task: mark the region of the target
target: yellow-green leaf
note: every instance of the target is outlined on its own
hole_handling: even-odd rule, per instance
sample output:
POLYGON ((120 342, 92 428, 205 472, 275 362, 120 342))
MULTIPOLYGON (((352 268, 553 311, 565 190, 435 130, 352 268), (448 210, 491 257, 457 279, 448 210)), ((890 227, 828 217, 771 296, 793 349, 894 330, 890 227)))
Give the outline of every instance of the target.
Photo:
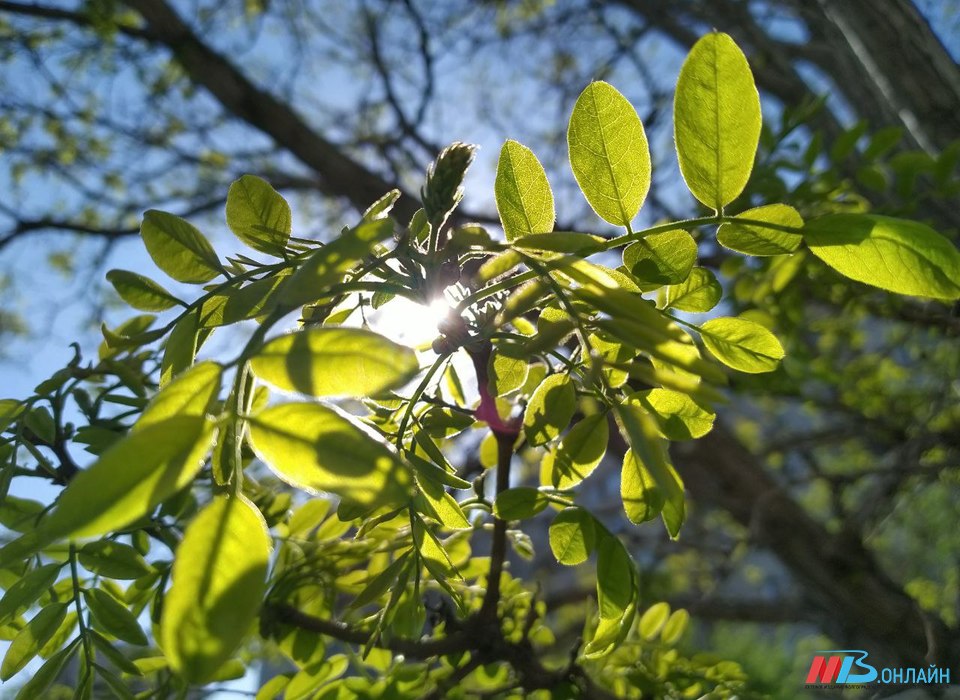
POLYGON ((577 402, 576 390, 573 382, 567 374, 555 374, 545 378, 534 391, 525 410, 524 419, 524 429, 528 443, 535 446, 554 440, 570 422, 576 410, 577 402))
MULTIPOLYGON (((793 232, 764 227, 759 225, 734 222, 721 225, 718 230, 717 237, 719 243, 732 250, 753 256, 769 256, 793 253, 800 245, 802 238, 799 232, 793 232)), ((739 214, 739 218, 799 229, 803 226, 803 219, 794 208, 783 204, 772 204, 751 209, 739 214)))
POLYGON ((107 271, 106 278, 114 287, 120 297, 128 304, 136 309, 146 311, 163 311, 183 303, 157 283, 150 279, 134 272, 118 269, 107 271))
POLYGON ((288 403, 267 408, 249 419, 249 436, 255 452, 283 481, 309 492, 331 492, 361 506, 371 508, 381 505, 399 505, 407 502, 412 492, 412 478, 407 468, 393 449, 378 435, 352 417, 332 407, 311 403, 288 403))
POLYGON ((172 214, 155 210, 150 210, 145 213, 141 228, 141 235, 149 254, 158 267, 175 280, 188 283, 201 283, 208 282, 222 272, 222 266, 214 250, 203 234, 187 221, 172 214))
POLYGON ((201 416, 176 416, 131 433, 108 448, 91 467, 80 472, 61 494, 55 508, 39 527, 40 536, 47 542, 62 538, 77 539, 102 535, 121 528, 150 513, 160 503, 190 483, 201 467, 213 440, 213 425, 201 416))
POLYGON ((328 295, 330 286, 340 282, 346 272, 374 250, 375 246, 392 235, 394 228, 392 219, 387 218, 364 222, 352 229, 346 231, 337 238, 313 253, 288 280, 280 290, 280 301, 291 306, 297 306, 313 302, 328 295))
POLYGON ((84 601, 93 615, 94 621, 101 630, 127 643, 140 646, 145 646, 149 643, 135 615, 126 606, 104 590, 98 589, 88 589, 83 591, 84 601))
POLYGON ((189 525, 177 550, 172 573, 172 585, 165 598, 160 627, 163 649, 173 669, 190 682, 200 684, 212 679, 247 636, 258 613, 266 587, 266 578, 271 548, 270 538, 265 521, 257 508, 244 498, 217 496, 189 525))
POLYGON ((637 395, 638 400, 654 415, 665 437, 673 441, 695 439, 707 434, 713 427, 715 414, 700 405, 685 393, 662 388, 657 388, 637 395))
POLYGON ((564 436, 554 452, 544 458, 551 462, 551 480, 554 487, 562 489, 570 488, 578 484, 594 472, 606 452, 609 435, 607 415, 598 413, 584 418, 579 422, 564 436))
POLYGON ((533 517, 547 507, 550 501, 546 494, 538 489, 530 487, 515 487, 504 490, 497 495, 494 505, 494 513, 497 518, 507 521, 524 519, 533 517))
POLYGON ((497 209, 508 241, 531 234, 548 233, 553 230, 555 216, 553 195, 545 171, 532 151, 516 141, 508 140, 504 144, 500 152, 495 182, 495 197, 497 209))
POLYGON ((291 230, 291 211, 288 203, 269 183, 258 177, 247 174, 232 183, 228 191, 226 206, 226 222, 231 231, 242 241, 256 250, 275 255, 284 250, 291 230))
POLYGON ((612 224, 626 227, 638 213, 646 197, 651 182, 651 164, 648 144, 642 123, 634 108, 626 98, 608 83, 598 81, 590 84, 579 96, 570 119, 567 136, 571 166, 576 179, 588 202, 600 217, 612 224))
POLYGON ((680 283, 686 280, 697 258, 698 248, 694 239, 686 230, 677 229, 659 233, 651 234, 626 247, 623 252, 623 264, 640 283, 642 291, 649 291, 663 285, 680 283))
POLYGON ((133 431, 142 430, 148 426, 179 416, 190 416, 203 417, 211 408, 218 395, 221 385, 222 367, 213 361, 204 361, 193 366, 183 372, 175 379, 161 389, 151 400, 133 427, 133 431))
POLYGON ((948 300, 960 299, 960 253, 949 240, 922 223, 877 215, 833 214, 808 222, 804 230, 804 238, 811 251, 820 259, 845 277, 896 293, 948 300))
POLYGON ((154 570, 134 547, 114 540, 105 539, 86 544, 78 551, 78 558, 81 565, 88 570, 109 578, 124 580, 133 580, 154 572, 154 570))
POLYGON ((267 342, 250 361, 250 368, 257 377, 281 389, 316 396, 361 397, 374 395, 403 386, 418 372, 419 366, 414 350, 393 342, 378 334, 364 329, 339 327, 325 327, 297 332, 281 336, 267 342))
POLYGON ((748 62, 731 37, 722 33, 711 33, 700 39, 693 47, 681 69, 674 100, 675 139, 681 172, 692 194, 707 207, 719 211, 742 192, 751 173, 761 131, 761 110, 759 97, 748 62))
POLYGON ((739 318, 716 318, 708 321, 700 327, 700 334, 706 348, 718 359, 731 368, 748 373, 763 373, 775 370, 785 353, 781 344, 774 334, 759 324, 739 318))
POLYGON ((568 507, 558 513, 549 527, 549 542, 552 552, 559 563, 567 565, 576 565, 585 561, 590 555, 594 549, 596 541, 594 519, 587 511, 579 507, 568 507))
POLYGON ((722 296, 722 288, 713 273, 703 267, 696 267, 691 270, 688 277, 682 283, 666 287, 664 298, 664 308, 671 308, 689 312, 702 313, 710 310, 718 304, 722 296))
POLYGON ((0 625, 4 625, 10 622, 13 618, 26 610, 48 589, 55 583, 64 564, 55 563, 38 567, 16 580, 7 590, 0 601, 0 625))
POLYGON ((187 313, 176 323, 165 344, 161 365, 159 385, 163 388, 177 375, 191 366, 195 359, 198 347, 200 330, 199 325, 199 309, 193 309, 187 313))
POLYGON ((0 680, 6 681, 22 669, 37 655, 40 650, 59 628, 65 617, 68 607, 68 603, 52 603, 39 612, 19 631, 12 641, 0 666, 0 680))

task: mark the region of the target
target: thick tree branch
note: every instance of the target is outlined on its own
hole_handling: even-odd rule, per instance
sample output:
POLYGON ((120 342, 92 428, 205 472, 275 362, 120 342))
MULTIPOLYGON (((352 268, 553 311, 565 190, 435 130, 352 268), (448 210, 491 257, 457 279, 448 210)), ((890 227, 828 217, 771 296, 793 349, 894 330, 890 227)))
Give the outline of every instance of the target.
MULTIPOLYGON (((270 137, 320 176, 320 189, 328 195, 346 199, 357 209, 361 211, 395 186, 348 156, 336 145, 313 130, 293 108, 255 85, 234 64, 203 42, 164 0, 124 0, 126 4, 140 13, 149 30, 173 55, 194 82, 206 88, 228 112, 270 137)), ((393 209, 401 219, 411 217, 420 204, 413 196, 403 194, 393 209)))

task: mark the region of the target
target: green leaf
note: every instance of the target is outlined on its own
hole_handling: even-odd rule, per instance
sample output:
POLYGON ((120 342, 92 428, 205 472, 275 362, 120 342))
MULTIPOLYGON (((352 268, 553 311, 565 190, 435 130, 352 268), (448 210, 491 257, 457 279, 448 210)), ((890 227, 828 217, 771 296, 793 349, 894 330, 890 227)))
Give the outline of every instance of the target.
POLYGON ((649 235, 626 247, 623 252, 624 265, 641 283, 642 291, 649 291, 663 285, 680 283, 686 280, 697 258, 698 248, 692 236, 685 230, 678 229, 649 235))
POLYGON ((420 509, 425 514, 430 516, 447 529, 468 529, 472 526, 464 514, 458 503, 445 489, 442 483, 426 478, 419 481, 420 491, 418 504, 426 507, 420 509))
POLYGON ((133 427, 132 431, 142 430, 148 426, 179 416, 188 416, 203 417, 211 410, 220 390, 222 377, 222 367, 213 361, 204 361, 185 370, 172 381, 155 394, 133 427))
POLYGON ((621 474, 621 495, 625 512, 632 523, 640 524, 661 515, 670 537, 676 539, 685 518, 685 504, 682 482, 674 467, 669 463, 664 446, 653 443, 649 448, 659 453, 659 469, 664 472, 664 478, 669 479, 670 485, 666 490, 661 488, 641 459, 636 456, 632 449, 625 454, 621 474))
POLYGON ((600 463, 606 451, 609 433, 606 414, 595 414, 586 417, 572 427, 554 451, 545 456, 544 471, 548 471, 553 486, 560 489, 568 489, 578 484, 590 475, 600 463))
POLYGON ((359 609, 378 600, 395 586, 401 573, 409 563, 410 550, 407 550, 393 562, 377 574, 368 578, 363 589, 351 603, 349 607, 353 609, 359 609))
POLYGON ((265 521, 257 508, 241 496, 227 497, 217 496, 189 525, 177 550, 172 573, 172 585, 165 598, 160 630, 163 648, 172 668, 191 683, 201 684, 213 678, 223 663, 227 661, 250 631, 266 590, 266 578, 271 549, 270 537, 265 521))
MULTIPOLYGON (((718 242, 729 249, 749 255, 760 256, 769 256, 793 253, 800 245, 802 238, 800 234, 756 225, 733 222, 720 225, 717 234, 718 242)), ((750 209, 740 214, 737 218, 766 222, 777 225, 795 228, 803 227, 803 219, 794 208, 783 204, 772 204, 750 209)))
POLYGON ((554 374, 545 378, 534 391, 525 410, 523 426, 528 443, 535 446, 544 444, 556 438, 567 426, 573 417, 577 407, 577 397, 574 383, 567 374, 554 374))
POLYGON ((388 218, 364 222, 354 228, 347 231, 312 254, 289 279, 283 286, 280 293, 280 302, 293 306, 297 306, 313 302, 327 295, 331 286, 341 281, 346 272, 373 251, 376 245, 393 235, 394 223, 388 218))
POLYGON ((673 612, 664 625, 661 635, 662 642, 667 645, 673 645, 679 640, 686 628, 689 621, 689 613, 685 610, 681 609, 673 612))
POLYGON ((503 396, 516 390, 524 385, 528 372, 528 363, 522 347, 511 343, 500 343, 495 346, 488 362, 489 391, 495 396, 503 396))
POLYGON ((670 615, 670 607, 668 603, 664 602, 660 602, 653 605, 644 612, 640 619, 638 626, 638 630, 641 636, 648 641, 652 641, 660 632, 670 615))
POLYGON ((279 300, 281 287, 291 274, 291 270, 287 269, 247 284, 238 289, 234 288, 211 296, 202 305, 199 312, 200 326, 206 328, 228 325, 241 321, 253 319, 266 314, 274 308, 279 300))
POLYGON ((143 676, 141 670, 124 653, 119 650, 105 637, 95 630, 90 630, 89 634, 97 649, 110 660, 112 664, 125 673, 136 676, 143 676))
POLYGON ((249 438, 256 453, 281 479, 298 488, 314 493, 322 491, 334 493, 361 506, 371 508, 381 505, 406 503, 411 494, 412 480, 410 473, 394 450, 378 435, 352 417, 332 407, 309 403, 288 403, 267 408, 249 419, 249 438))
POLYGON ((594 517, 581 507, 568 507, 558 513, 549 527, 549 542, 552 552, 559 563, 567 565, 576 565, 586 561, 594 549, 596 542, 596 537, 594 517))
POLYGON ((151 513, 156 506, 191 482, 201 467, 213 440, 214 433, 212 424, 199 416, 176 416, 133 432, 110 447, 91 467, 80 472, 63 491, 53 511, 39 526, 39 535, 46 543, 61 538, 77 539, 102 535, 119 529, 151 513))
MULTIPOLYGON (((402 194, 399 189, 392 189, 367 208, 362 217, 362 221, 371 221, 386 218, 402 194)), ((413 222, 410 223, 411 234, 416 238, 413 222)), ((417 211, 425 217, 421 210, 417 211)))
POLYGON ((635 617, 638 588, 637 574, 633 563, 623 544, 615 537, 605 532, 598 538, 597 549, 598 553, 597 568, 597 590, 600 619, 593 638, 584 650, 584 658, 593 659, 602 657, 609 653, 621 643, 628 633, 635 617))
POLYGON ((157 283, 143 275, 120 269, 114 269, 107 272, 106 278, 114 287, 121 298, 135 309, 146 311, 163 311, 183 303, 157 283))
POLYGON ((708 311, 715 307, 722 297, 722 289, 714 274, 705 268, 697 267, 691 270, 689 275, 685 281, 679 284, 667 286, 664 298, 664 308, 672 308, 683 311, 701 313, 708 311))
POLYGON ((649 521, 656 517, 662 512, 664 504, 664 497, 650 474, 641 461, 637 459, 632 450, 628 449, 624 456, 621 473, 621 495, 625 513, 630 521, 637 524, 649 521))
POLYGON ((763 373, 775 370, 785 353, 781 344, 774 334, 759 324, 739 318, 716 318, 705 322, 699 329, 705 347, 719 360, 731 368, 748 373, 763 373))
MULTIPOLYGON (((621 490, 623 495, 624 479, 628 481, 624 500, 625 510, 629 501, 637 509, 635 513, 638 518, 645 515, 644 507, 637 499, 645 498, 642 493, 647 484, 646 473, 652 478, 664 505, 663 513, 665 525, 671 537, 676 538, 685 516, 685 505, 682 482, 674 468, 668 461, 667 452, 655 421, 637 401, 629 400, 615 407, 615 413, 621 432, 632 452, 633 459, 628 464, 626 459, 623 466, 645 471, 621 476, 621 490)), ((654 495, 646 499, 655 506, 658 500, 654 495)))
POLYGON ((93 615, 95 622, 100 629, 127 643, 141 646, 148 645, 148 640, 134 614, 126 606, 104 590, 98 589, 88 589, 83 591, 84 600, 93 615))
POLYGON ((276 255, 284 251, 290 233, 292 220, 290 207, 286 200, 263 179, 247 174, 232 183, 228 191, 226 206, 226 223, 233 233, 242 241, 256 250, 270 254, 276 255))
POLYGON ((80 646, 82 640, 78 638, 69 645, 52 656, 34 673, 30 677, 22 687, 16 696, 15 700, 32 700, 43 697, 48 688, 54 683, 80 646))
POLYGON ((553 195, 545 171, 532 151, 516 141, 507 140, 501 148, 494 186, 496 205, 508 241, 531 234, 548 233, 553 230, 555 216, 553 195))
POLYGON ((599 216, 611 224, 628 227, 642 206, 651 182, 651 164, 648 144, 640 118, 628 100, 608 83, 598 81, 590 84, 579 96, 570 119, 567 137, 571 165, 576 179, 587 200, 599 216))
POLYGON ((195 359, 199 341, 199 309, 193 309, 185 314, 174 326, 165 344, 161 367, 159 384, 161 388, 168 384, 174 377, 191 366, 195 359))
POLYGON ((222 266, 214 250, 203 234, 188 222, 172 214, 155 210, 150 210, 145 213, 141 228, 141 235, 149 254, 158 267, 175 280, 188 283, 205 283, 222 273, 222 266))
POLYGON ((694 439, 704 436, 712 429, 715 415, 695 402, 688 394, 661 388, 656 388, 641 395, 640 401, 656 418, 662 432, 667 439, 674 441, 694 439))
POLYGON ((414 350, 393 342, 376 333, 359 328, 329 327, 301 331, 281 336, 267 342, 250 361, 250 368, 257 377, 281 389, 315 396, 360 397, 375 395, 405 385, 420 369, 414 350))
POLYGON ((91 572, 110 578, 124 580, 133 580, 154 572, 153 567, 149 565, 136 549, 129 545, 111 540, 101 540, 85 544, 78 552, 79 563, 91 572))
POLYGON ((704 205, 719 212, 742 192, 750 176, 758 144, 761 127, 761 109, 759 97, 749 65, 742 52, 727 34, 711 33, 700 39, 693 47, 681 68, 674 100, 674 131, 681 172, 691 192, 704 205))
POLYGON ((503 521, 519 520, 531 518, 544 510, 549 505, 550 500, 546 494, 538 489, 530 487, 515 487, 504 490, 496 496, 493 511, 495 516, 503 521))
POLYGON ((0 625, 6 625, 13 619, 25 611, 48 589, 56 582, 63 564, 55 563, 38 567, 15 581, 8 589, 0 601, 0 625))
POLYGON ((960 299, 960 253, 950 241, 922 223, 876 215, 848 214, 833 214, 808 222, 804 229, 804 237, 810 250, 825 263, 848 278, 900 294, 949 300, 960 299))
POLYGON ((68 603, 52 603, 41 610, 19 631, 12 641, 0 666, 0 680, 6 681, 22 669, 37 655, 40 650, 59 628, 65 617, 68 607, 68 603))

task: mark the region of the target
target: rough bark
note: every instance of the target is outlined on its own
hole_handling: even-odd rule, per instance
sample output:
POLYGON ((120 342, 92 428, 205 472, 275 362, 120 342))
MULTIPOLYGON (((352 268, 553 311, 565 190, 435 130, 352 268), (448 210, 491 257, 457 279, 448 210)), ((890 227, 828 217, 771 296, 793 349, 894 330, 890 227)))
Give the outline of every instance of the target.
POLYGON ((942 621, 926 613, 885 573, 857 535, 849 531, 831 532, 813 519, 768 473, 758 459, 719 424, 713 432, 701 439, 673 446, 676 464, 694 500, 726 510, 749 531, 751 539, 758 544, 771 548, 817 601, 828 619, 834 620, 847 641, 859 643, 872 653, 903 665, 952 664, 960 650, 957 631, 948 629, 942 621))

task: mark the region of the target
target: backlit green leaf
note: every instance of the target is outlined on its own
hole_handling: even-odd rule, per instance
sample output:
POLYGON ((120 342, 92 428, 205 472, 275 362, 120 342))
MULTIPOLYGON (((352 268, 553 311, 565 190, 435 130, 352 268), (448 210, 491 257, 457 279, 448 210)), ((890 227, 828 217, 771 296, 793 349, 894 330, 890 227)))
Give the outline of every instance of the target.
POLYGON ((376 333, 359 328, 328 327, 306 330, 281 336, 266 343, 250 362, 250 368, 257 377, 281 389, 316 396, 363 397, 402 387, 418 372, 419 366, 414 350, 391 341, 376 333))
POLYGON ((62 493, 53 511, 40 525, 39 532, 47 542, 66 537, 76 539, 101 535, 117 530, 150 513, 160 503, 190 483, 201 467, 212 442, 214 433, 212 424, 200 416, 176 416, 131 433, 111 446, 91 467, 80 472, 62 493))
POLYGON ((535 446, 543 444, 557 437, 569 423, 575 413, 577 404, 576 390, 573 382, 567 374, 554 374, 544 379, 533 393, 526 407, 524 417, 524 429, 528 443, 535 446))
POLYGON ((547 507, 550 501, 544 492, 531 487, 513 487, 498 494, 494 503, 494 515, 503 521, 519 520, 533 517, 547 507))
POLYGON ((554 452, 547 455, 546 459, 552 460, 551 478, 553 487, 564 489, 570 488, 581 482, 595 470, 605 454, 609 436, 607 418, 605 414, 596 414, 586 417, 575 425, 571 429, 562 439, 554 452))
POLYGON ((90 571, 112 579, 131 580, 136 579, 153 572, 153 567, 149 565, 136 549, 129 545, 112 540, 99 540, 85 545, 78 551, 79 564, 90 571))
POLYGON ((288 403, 267 408, 249 419, 249 436, 254 449, 263 461, 285 482, 309 492, 332 492, 363 507, 405 503, 413 492, 411 475, 396 453, 374 432, 351 417, 331 407, 312 403, 288 403))
POLYGON ((496 345, 488 363, 489 387, 491 393, 495 396, 504 396, 522 387, 528 374, 528 364, 524 352, 520 346, 507 343, 501 343, 496 345))
POLYGON ((624 456, 621 473, 621 495, 626 515, 631 522, 638 524, 651 520, 662 512, 664 503, 663 494, 658 490, 652 477, 648 471, 634 455, 633 450, 627 450, 624 456))
POLYGON ((707 434, 712 428, 715 417, 713 413, 698 404, 688 394, 661 388, 656 388, 642 394, 638 397, 641 403, 650 410, 655 417, 665 437, 673 441, 695 439, 707 434))
POLYGON ((598 81, 590 84, 579 96, 570 119, 567 137, 571 166, 577 181, 587 200, 600 217, 612 224, 627 227, 639 211, 649 190, 651 178, 651 164, 648 144, 641 121, 635 110, 626 98, 608 83, 598 81))
POLYGON ((177 550, 172 573, 172 585, 165 598, 160 628, 163 650, 175 670, 191 683, 202 683, 212 679, 246 637, 258 612, 265 591, 271 544, 266 524, 258 509, 244 498, 217 496, 189 525, 177 550))
POLYGON ((555 216, 553 195, 545 171, 532 151, 516 141, 507 140, 500 151, 494 189, 497 209, 508 241, 531 234, 547 233, 553 230, 555 216))
POLYGON ((700 328, 700 334, 706 348, 718 359, 731 368, 748 373, 760 373, 774 371, 785 354, 781 344, 774 334, 759 324, 739 318, 716 318, 705 322, 700 328))
POLYGON ((804 237, 808 246, 817 257, 841 274, 851 279, 901 294, 949 300, 960 298, 960 253, 950 241, 922 223, 877 215, 833 214, 808 222, 804 230, 804 237))
POLYGON ((0 666, 0 680, 7 681, 28 664, 59 628, 65 617, 68 607, 68 603, 52 603, 36 614, 17 634, 12 641, 0 666))
MULTIPOLYGON (((677 536, 685 516, 683 486, 675 470, 668 460, 664 442, 660 435, 656 422, 638 402, 629 400, 615 407, 615 414, 622 434, 633 453, 633 459, 629 465, 625 461, 625 466, 643 468, 649 474, 660 493, 664 504, 664 522, 672 538, 677 536), (665 507, 670 504, 669 513, 665 507)), ((641 489, 645 487, 645 477, 640 473, 629 475, 631 480, 628 485, 627 498, 635 503, 641 489)), ((636 504, 638 516, 643 514, 640 504, 636 504)), ((622 474, 622 485, 625 478, 622 474)))
MULTIPOLYGON (((732 250, 753 256, 769 256, 793 253, 799 247, 802 237, 799 232, 791 232, 750 224, 734 223, 721 224, 717 233, 718 243, 732 250)), ((763 222, 800 229, 803 225, 803 221, 799 213, 792 207, 782 204, 772 204, 750 209, 740 214, 738 218, 763 222)))
POLYGON ((16 696, 15 700, 34 700, 41 697, 60 675, 64 668, 80 646, 82 640, 78 638, 69 645, 52 656, 34 673, 30 677, 22 687, 16 696))
POLYGON ((151 400, 133 427, 132 431, 139 431, 150 425, 179 416, 190 416, 203 417, 211 408, 220 390, 222 374, 222 366, 208 360, 197 364, 186 370, 157 393, 151 400))
POLYGON ((195 360, 199 339, 199 312, 196 308, 187 313, 176 323, 165 344, 161 367, 159 384, 161 388, 167 384, 177 375, 191 366, 195 360))
POLYGON ((26 610, 48 589, 56 582, 63 564, 56 563, 38 567, 15 581, 8 589, 0 600, 0 625, 5 625, 12 619, 26 610))
POLYGON ((85 603, 90 610, 99 629, 110 634, 127 643, 145 647, 149 643, 135 615, 126 606, 104 590, 98 589, 86 589, 83 593, 85 603))
POLYGON ((681 172, 692 194, 707 207, 719 211, 742 192, 750 176, 758 144, 761 127, 761 110, 759 97, 750 68, 742 52, 727 34, 713 33, 702 37, 693 47, 681 69, 674 100, 675 139, 681 172))
POLYGON ((551 550, 559 563, 567 565, 576 565, 585 561, 595 548, 596 536, 593 516, 581 507, 568 507, 557 514, 549 528, 549 542, 551 550))
POLYGON ((176 281, 191 283, 203 283, 211 280, 222 272, 222 266, 213 248, 201 232, 188 222, 172 214, 155 210, 150 210, 145 213, 141 228, 141 235, 149 254, 158 267, 176 281))
POLYGON ((705 268, 698 267, 692 269, 686 280, 679 284, 667 286, 664 298, 664 308, 671 308, 683 311, 698 313, 709 311, 718 304, 722 296, 722 289, 714 274, 705 268))
POLYGON ((375 245, 390 237, 394 229, 393 222, 388 218, 360 223, 360 225, 347 231, 312 254, 289 279, 283 286, 280 295, 280 301, 291 306, 298 306, 315 301, 325 296, 331 286, 341 281, 344 274, 374 250, 375 245))
POLYGON ((615 537, 605 532, 598 538, 597 547, 598 554, 597 567, 597 589, 600 618, 592 640, 584 649, 584 657, 590 659, 600 658, 611 652, 627 635, 635 618, 638 593, 638 585, 636 569, 628 553, 622 543, 615 537))
POLYGON ((277 254, 285 248, 291 229, 291 210, 286 200, 263 179, 247 174, 232 183, 228 191, 226 206, 226 222, 231 231, 243 242, 255 249, 270 254, 277 254))
POLYGON ((117 269, 107 271, 106 278, 114 287, 121 298, 135 309, 146 311, 162 311, 183 303, 160 285, 147 277, 133 272, 117 269))
POLYGON ((638 630, 643 638, 651 642, 660 632, 670 615, 670 607, 668 603, 664 602, 660 602, 653 605, 644 612, 639 622, 638 630))
POLYGON ((686 231, 678 229, 649 235, 627 246, 623 252, 624 266, 642 283, 641 287, 645 292, 667 284, 678 284, 686 280, 696 260, 698 251, 697 245, 692 236, 686 231))

